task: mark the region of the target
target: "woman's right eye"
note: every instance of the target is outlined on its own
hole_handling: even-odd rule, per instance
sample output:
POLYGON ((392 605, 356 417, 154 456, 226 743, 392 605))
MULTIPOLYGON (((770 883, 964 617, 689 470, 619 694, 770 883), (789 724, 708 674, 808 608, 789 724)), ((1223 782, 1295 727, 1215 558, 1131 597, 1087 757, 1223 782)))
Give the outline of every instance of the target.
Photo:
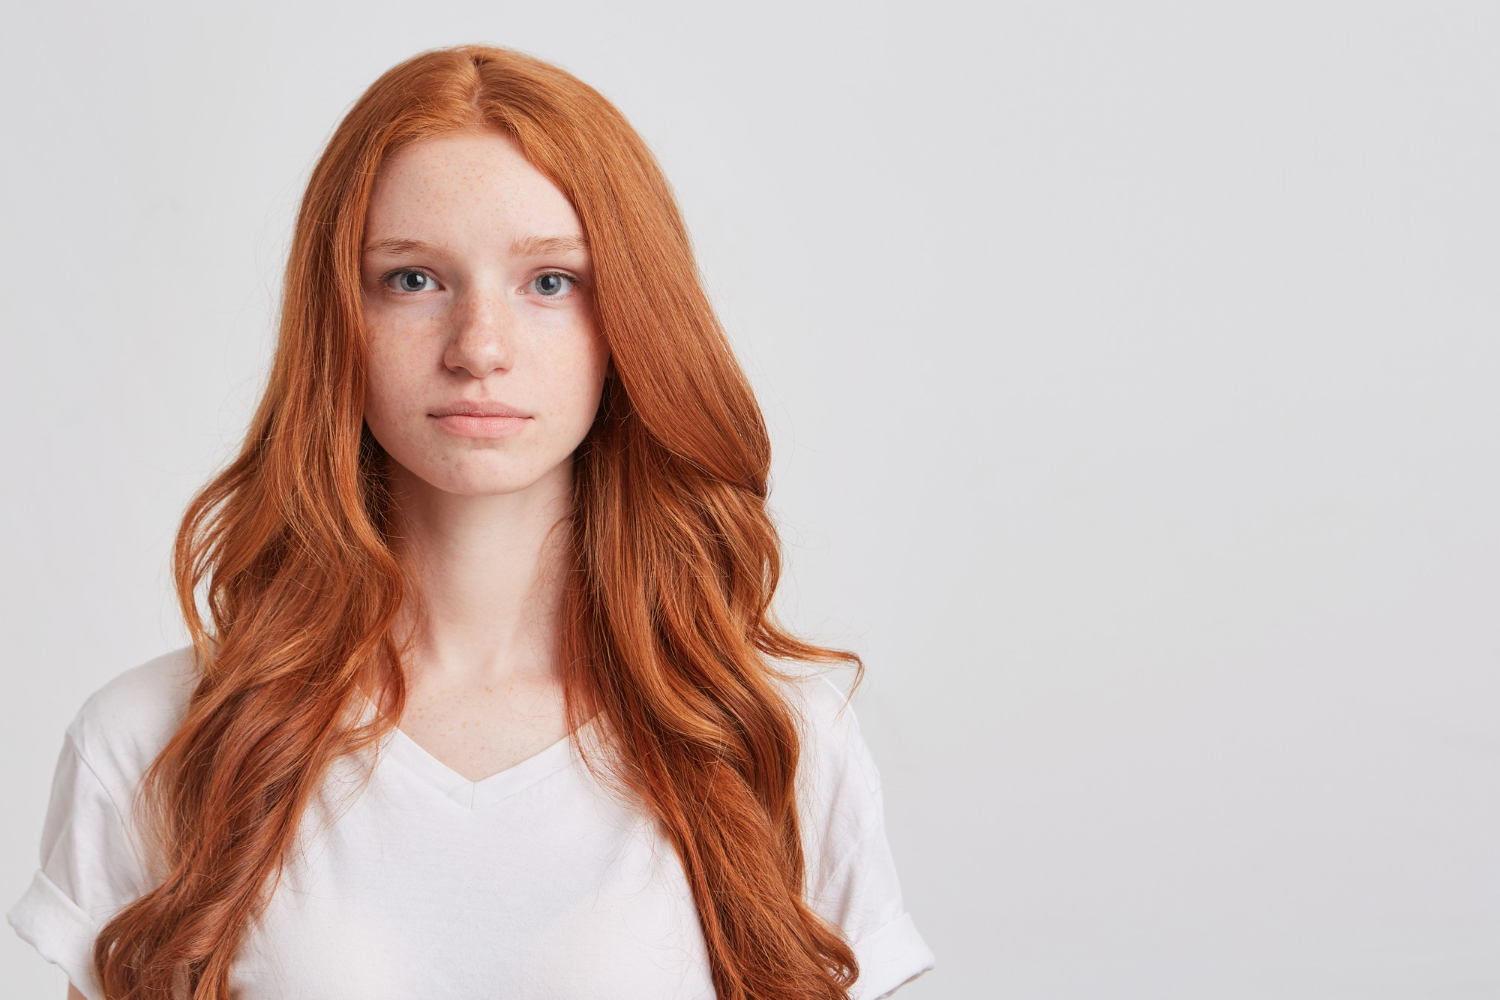
POLYGON ((392 279, 396 279, 394 289, 401 292, 412 293, 428 290, 433 286, 433 279, 428 275, 420 271, 405 269, 388 272, 381 280, 381 284, 387 287, 391 287, 392 279))

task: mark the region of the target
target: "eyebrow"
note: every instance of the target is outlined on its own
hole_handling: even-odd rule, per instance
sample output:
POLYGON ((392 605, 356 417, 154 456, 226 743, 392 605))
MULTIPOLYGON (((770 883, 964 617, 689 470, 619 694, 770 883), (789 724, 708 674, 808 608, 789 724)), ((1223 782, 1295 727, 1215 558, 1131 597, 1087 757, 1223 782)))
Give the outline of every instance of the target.
MULTIPOLYGON (((532 235, 514 238, 510 247, 512 255, 527 257, 574 251, 588 252, 589 246, 587 238, 582 236, 543 236, 532 235)), ((398 237, 393 237, 372 241, 363 247, 363 254, 381 253, 394 255, 415 254, 441 255, 445 252, 441 247, 424 241, 398 237)))

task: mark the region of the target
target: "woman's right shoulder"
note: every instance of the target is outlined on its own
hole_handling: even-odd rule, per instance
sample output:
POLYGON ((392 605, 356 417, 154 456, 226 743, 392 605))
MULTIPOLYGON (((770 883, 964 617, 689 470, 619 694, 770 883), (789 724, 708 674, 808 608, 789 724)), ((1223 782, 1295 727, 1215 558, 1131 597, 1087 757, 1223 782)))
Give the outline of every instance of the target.
POLYGON ((188 645, 162 654, 120 672, 88 696, 69 725, 66 734, 85 761, 105 779, 110 775, 129 783, 145 769, 180 726, 199 675, 193 647, 188 645))

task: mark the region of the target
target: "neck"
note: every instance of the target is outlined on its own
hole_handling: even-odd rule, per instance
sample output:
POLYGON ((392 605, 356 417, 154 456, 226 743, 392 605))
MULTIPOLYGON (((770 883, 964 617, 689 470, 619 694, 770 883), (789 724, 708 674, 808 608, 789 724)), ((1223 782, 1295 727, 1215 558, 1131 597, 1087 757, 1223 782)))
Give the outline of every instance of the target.
POLYGON ((427 608, 419 621, 410 602, 403 606, 394 629, 398 645, 410 637, 415 639, 404 665, 409 681, 434 682, 445 687, 551 684, 558 682, 558 620, 571 527, 568 518, 572 497, 572 466, 566 462, 524 490, 500 495, 468 496, 440 491, 392 462, 390 486, 396 505, 392 542, 398 556, 414 568, 427 608))

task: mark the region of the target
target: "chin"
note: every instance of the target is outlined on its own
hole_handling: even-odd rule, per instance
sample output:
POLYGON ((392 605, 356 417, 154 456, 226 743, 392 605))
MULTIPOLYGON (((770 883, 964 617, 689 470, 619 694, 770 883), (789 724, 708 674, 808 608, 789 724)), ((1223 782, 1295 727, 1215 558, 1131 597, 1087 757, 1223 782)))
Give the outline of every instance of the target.
POLYGON ((451 447, 433 447, 430 442, 411 442, 409 461, 399 453, 387 451, 394 463, 393 472, 398 483, 403 479, 419 490, 424 487, 449 495, 471 497, 514 494, 539 486, 549 491, 552 485, 564 489, 571 485, 572 453, 552 454, 557 449, 517 448, 502 449, 451 447), (545 482, 556 478, 555 485, 545 482))
POLYGON ((539 486, 550 491, 548 480, 556 476, 565 477, 557 486, 571 478, 571 456, 565 456, 562 461, 537 461, 534 455, 527 460, 518 455, 491 453, 482 455, 471 454, 433 468, 414 468, 411 472, 434 488, 455 496, 494 496, 518 493, 539 486))
POLYGON ((510 494, 522 491, 535 484, 539 477, 528 470, 450 467, 429 470, 412 470, 416 476, 432 488, 449 494, 461 496, 482 496, 510 494))
POLYGON ((440 489, 453 495, 462 496, 491 496, 506 495, 521 492, 533 484, 535 480, 518 482, 511 479, 474 477, 476 478, 454 480, 450 482, 436 485, 440 489))

